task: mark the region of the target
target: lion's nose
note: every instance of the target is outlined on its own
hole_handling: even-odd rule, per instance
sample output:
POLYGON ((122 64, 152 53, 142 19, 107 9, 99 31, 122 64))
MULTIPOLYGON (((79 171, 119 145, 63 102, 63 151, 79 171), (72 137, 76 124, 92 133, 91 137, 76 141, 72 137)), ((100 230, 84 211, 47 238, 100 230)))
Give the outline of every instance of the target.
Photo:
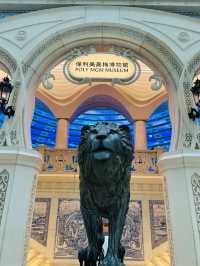
POLYGON ((102 140, 106 138, 106 136, 107 138, 106 133, 102 132, 98 134, 97 134, 96 138, 100 140, 102 140))

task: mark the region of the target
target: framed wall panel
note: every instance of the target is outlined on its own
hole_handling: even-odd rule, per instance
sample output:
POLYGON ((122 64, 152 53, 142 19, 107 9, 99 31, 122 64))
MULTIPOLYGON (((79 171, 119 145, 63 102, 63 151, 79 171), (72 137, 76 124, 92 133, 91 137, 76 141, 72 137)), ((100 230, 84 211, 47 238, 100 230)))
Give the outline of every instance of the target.
POLYGON ((32 221, 31 238, 32 238, 37 241, 41 244, 45 246, 47 245, 47 241, 48 229, 49 219, 50 209, 51 199, 49 198, 36 198, 35 203, 33 217, 32 221))

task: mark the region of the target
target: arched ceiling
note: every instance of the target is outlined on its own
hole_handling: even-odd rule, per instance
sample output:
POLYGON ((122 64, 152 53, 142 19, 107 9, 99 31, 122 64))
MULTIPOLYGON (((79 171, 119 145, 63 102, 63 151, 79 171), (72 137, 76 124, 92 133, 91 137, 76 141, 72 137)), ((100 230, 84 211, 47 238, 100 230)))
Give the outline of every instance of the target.
MULTIPOLYGON (((151 89, 152 80, 150 83, 149 78, 153 75, 153 71, 146 65, 140 61, 141 73, 139 79, 135 82, 128 85, 124 85, 114 84, 114 85, 110 82, 106 83, 112 86, 121 91, 124 95, 128 96, 130 100, 138 104, 143 104, 161 95, 166 90, 163 85, 160 90, 156 91, 151 89)), ((93 82, 90 84, 76 84, 66 79, 63 73, 63 69, 64 61, 52 69, 51 73, 55 79, 51 78, 49 80, 53 87, 53 88, 49 90, 45 88, 41 83, 38 89, 40 91, 51 96, 56 101, 62 100, 62 103, 66 98, 66 101, 76 93, 81 91, 84 88, 89 88, 95 85, 99 84, 99 82, 93 82)))
MULTIPOLYGON (((136 81, 132 83, 127 85, 123 84, 113 84, 110 82, 92 82, 89 84, 78 84, 74 83, 66 78, 63 72, 63 68, 64 62, 62 62, 53 68, 50 72, 52 76, 47 80, 48 85, 50 85, 51 89, 44 88, 42 81, 40 84, 37 91, 37 97, 39 98, 48 106, 55 112, 57 109, 59 114, 65 112, 59 109, 59 105, 60 106, 64 106, 65 110, 70 109, 69 106, 70 102, 77 105, 76 108, 78 108, 78 102, 80 103, 81 95, 83 95, 94 92, 94 88, 99 88, 100 95, 103 89, 105 94, 109 87, 114 89, 118 98, 119 102, 122 102, 122 97, 127 100, 127 105, 132 106, 137 106, 141 108, 143 113, 148 109, 148 105, 156 106, 158 104, 165 98, 167 97, 167 93, 165 87, 163 86, 158 90, 151 90, 151 85, 156 81, 152 80, 150 82, 150 78, 154 73, 149 67, 142 62, 138 60, 141 68, 141 73, 139 77, 136 81), (76 103, 75 103, 76 99, 80 99, 76 103), (56 107, 52 109, 53 105, 56 107), (42 96, 47 95, 44 97, 42 96)), ((1 68, 0 75, 0 80, 7 75, 1 68)), ((93 96, 98 97, 98 89, 96 89, 93 96)), ((133 112, 137 116, 136 111, 133 112)), ((140 108, 138 112, 141 112, 140 108)), ((62 109, 64 107, 60 107, 62 109)), ((149 111, 147 111, 150 115, 149 111)), ((56 113, 53 114, 57 115, 56 113)))

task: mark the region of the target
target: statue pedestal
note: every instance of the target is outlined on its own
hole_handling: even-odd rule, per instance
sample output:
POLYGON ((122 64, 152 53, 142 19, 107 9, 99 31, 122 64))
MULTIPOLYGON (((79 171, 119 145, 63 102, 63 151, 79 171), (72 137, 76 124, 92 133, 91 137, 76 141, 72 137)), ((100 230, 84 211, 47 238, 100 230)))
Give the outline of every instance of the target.
POLYGON ((37 152, 32 150, 1 148, 0 153, 0 198, 1 202, 0 217, 0 266, 26 266, 26 255, 28 247, 28 242, 30 233, 35 192, 37 183, 37 174, 41 166, 42 160, 40 154, 37 152))
POLYGON ((166 207, 168 222, 169 242, 171 254, 172 266, 200 266, 200 187, 200 152, 186 152, 182 153, 174 152, 169 152, 162 155, 159 161, 159 168, 164 176, 165 180, 166 207))

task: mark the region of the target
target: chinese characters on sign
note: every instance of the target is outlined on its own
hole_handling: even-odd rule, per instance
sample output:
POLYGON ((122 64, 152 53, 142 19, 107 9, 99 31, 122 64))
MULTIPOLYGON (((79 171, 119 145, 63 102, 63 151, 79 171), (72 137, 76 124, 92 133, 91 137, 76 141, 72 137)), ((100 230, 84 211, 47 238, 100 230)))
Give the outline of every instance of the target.
POLYGON ((111 72, 109 73, 116 72, 128 72, 129 70, 129 64, 125 62, 101 62, 97 61, 97 62, 92 61, 88 62, 82 61, 77 61, 75 71, 80 72, 111 72))
POLYGON ((73 81, 78 82, 82 81, 83 82, 87 80, 94 81, 103 81, 101 80, 111 81, 116 80, 124 82, 128 82, 133 80, 134 78, 139 76, 139 66, 137 62, 133 61, 126 57, 119 55, 112 54, 106 53, 96 53, 94 54, 82 55, 71 60, 65 63, 64 68, 64 73, 69 80, 73 81))

